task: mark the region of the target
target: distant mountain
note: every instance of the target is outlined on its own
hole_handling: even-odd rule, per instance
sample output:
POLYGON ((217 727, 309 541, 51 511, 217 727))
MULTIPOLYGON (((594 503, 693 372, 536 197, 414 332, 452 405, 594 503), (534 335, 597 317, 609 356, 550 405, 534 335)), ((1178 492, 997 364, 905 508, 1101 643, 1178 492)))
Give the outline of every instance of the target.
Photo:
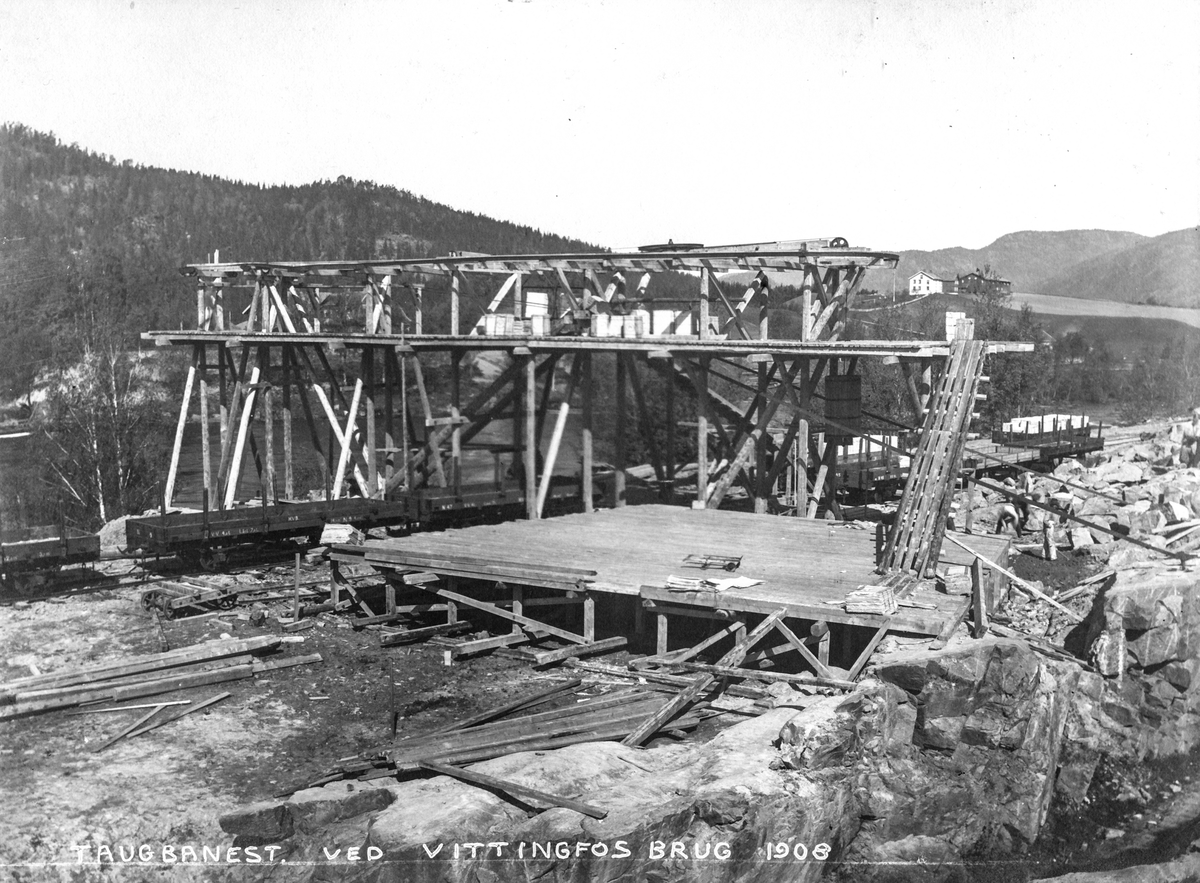
POLYGON ((1071 230, 1067 231, 1024 231, 1007 234, 981 249, 953 247, 930 251, 904 250, 894 275, 889 271, 870 271, 864 281, 864 287, 890 293, 894 281, 897 291, 906 288, 909 277, 922 270, 941 278, 949 278, 989 266, 994 273, 1011 281, 1013 290, 1051 294, 1058 293, 1045 288, 1046 280, 1063 273, 1066 269, 1108 254, 1129 249, 1149 238, 1136 233, 1100 230, 1071 230))
POLYGON ((1138 242, 1130 247, 1077 263, 1039 282, 1035 292, 1076 298, 1109 300, 1133 303, 1200 309, 1200 227, 1176 231, 1138 242))

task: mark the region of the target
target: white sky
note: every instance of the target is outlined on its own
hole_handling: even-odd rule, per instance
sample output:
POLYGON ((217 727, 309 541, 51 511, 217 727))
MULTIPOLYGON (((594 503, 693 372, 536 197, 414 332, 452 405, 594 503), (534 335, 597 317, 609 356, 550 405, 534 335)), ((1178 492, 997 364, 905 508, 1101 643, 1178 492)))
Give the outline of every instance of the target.
POLYGON ((19 122, 118 159, 268 183, 301 183, 344 175, 397 186, 439 202, 614 247, 675 239, 712 244, 833 235, 873 248, 981 247, 1007 231, 1106 228, 1156 235, 1200 223, 1200 3, 1195 0, 709 0, 463 0, 374 2, 311 0, 6 0, 0 7, 0 120, 19 122))

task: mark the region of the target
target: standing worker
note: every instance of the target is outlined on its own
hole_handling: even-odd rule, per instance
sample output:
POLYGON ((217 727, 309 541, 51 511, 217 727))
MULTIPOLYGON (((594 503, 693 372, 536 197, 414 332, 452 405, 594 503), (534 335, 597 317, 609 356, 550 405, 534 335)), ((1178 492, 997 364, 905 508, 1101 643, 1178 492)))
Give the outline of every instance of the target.
POLYGON ((1180 456, 1181 467, 1200 466, 1200 407, 1193 408, 1191 423, 1183 427, 1182 445, 1180 456))

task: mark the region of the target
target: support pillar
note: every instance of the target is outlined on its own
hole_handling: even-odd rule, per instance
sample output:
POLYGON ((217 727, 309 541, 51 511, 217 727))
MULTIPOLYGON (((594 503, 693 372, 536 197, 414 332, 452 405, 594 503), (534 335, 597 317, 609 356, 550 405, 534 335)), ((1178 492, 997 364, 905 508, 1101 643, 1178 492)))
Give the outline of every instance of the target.
POLYGON ((618 353, 616 359, 616 424, 614 490, 613 507, 622 507, 626 506, 626 474, 625 476, 627 450, 626 439, 627 428, 626 411, 626 367, 625 362, 618 353))
POLYGON ((536 520, 538 516, 536 507, 537 477, 536 473, 538 441, 536 437, 536 369, 534 356, 522 356, 525 361, 525 377, 523 403, 523 412, 524 448, 523 452, 524 474, 524 489, 526 508, 526 517, 531 520, 536 520))
POLYGON ((593 453, 593 425, 594 407, 593 362, 592 353, 584 351, 581 355, 582 363, 582 381, 583 411, 581 433, 581 490, 584 513, 594 512, 593 453))

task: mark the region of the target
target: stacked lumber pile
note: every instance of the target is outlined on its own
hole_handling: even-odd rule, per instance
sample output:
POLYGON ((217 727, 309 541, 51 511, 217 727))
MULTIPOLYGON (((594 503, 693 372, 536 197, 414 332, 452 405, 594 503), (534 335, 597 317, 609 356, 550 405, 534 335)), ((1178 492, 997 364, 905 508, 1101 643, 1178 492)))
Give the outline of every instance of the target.
POLYGON ((844 607, 847 612, 854 613, 867 613, 885 615, 895 614, 898 608, 898 604, 895 594, 890 586, 884 585, 863 585, 846 595, 844 607))
POLYGON ((22 717, 97 702, 120 701, 231 681, 282 668, 321 661, 319 654, 260 661, 257 656, 276 650, 282 642, 279 637, 264 636, 242 640, 216 640, 164 653, 125 658, 98 665, 24 678, 0 685, 0 720, 22 717))
MULTIPOLYGON (((461 764, 478 762, 513 753, 550 750, 578 743, 621 739, 637 729, 667 706, 669 699, 658 692, 637 688, 622 689, 556 709, 530 714, 519 714, 554 699, 560 699, 575 691, 583 682, 577 678, 512 703, 486 711, 438 731, 406 737, 394 743, 387 751, 348 758, 306 787, 314 787, 345 778, 371 779, 418 771, 430 764, 461 764)), ((653 729, 677 735, 698 725, 704 718, 720 713, 695 704, 688 712, 673 719, 669 725, 653 729)))
POLYGON ((337 545, 347 545, 362 546, 365 540, 365 534, 349 524, 333 523, 325 523, 320 539, 320 544, 328 546, 337 545))

